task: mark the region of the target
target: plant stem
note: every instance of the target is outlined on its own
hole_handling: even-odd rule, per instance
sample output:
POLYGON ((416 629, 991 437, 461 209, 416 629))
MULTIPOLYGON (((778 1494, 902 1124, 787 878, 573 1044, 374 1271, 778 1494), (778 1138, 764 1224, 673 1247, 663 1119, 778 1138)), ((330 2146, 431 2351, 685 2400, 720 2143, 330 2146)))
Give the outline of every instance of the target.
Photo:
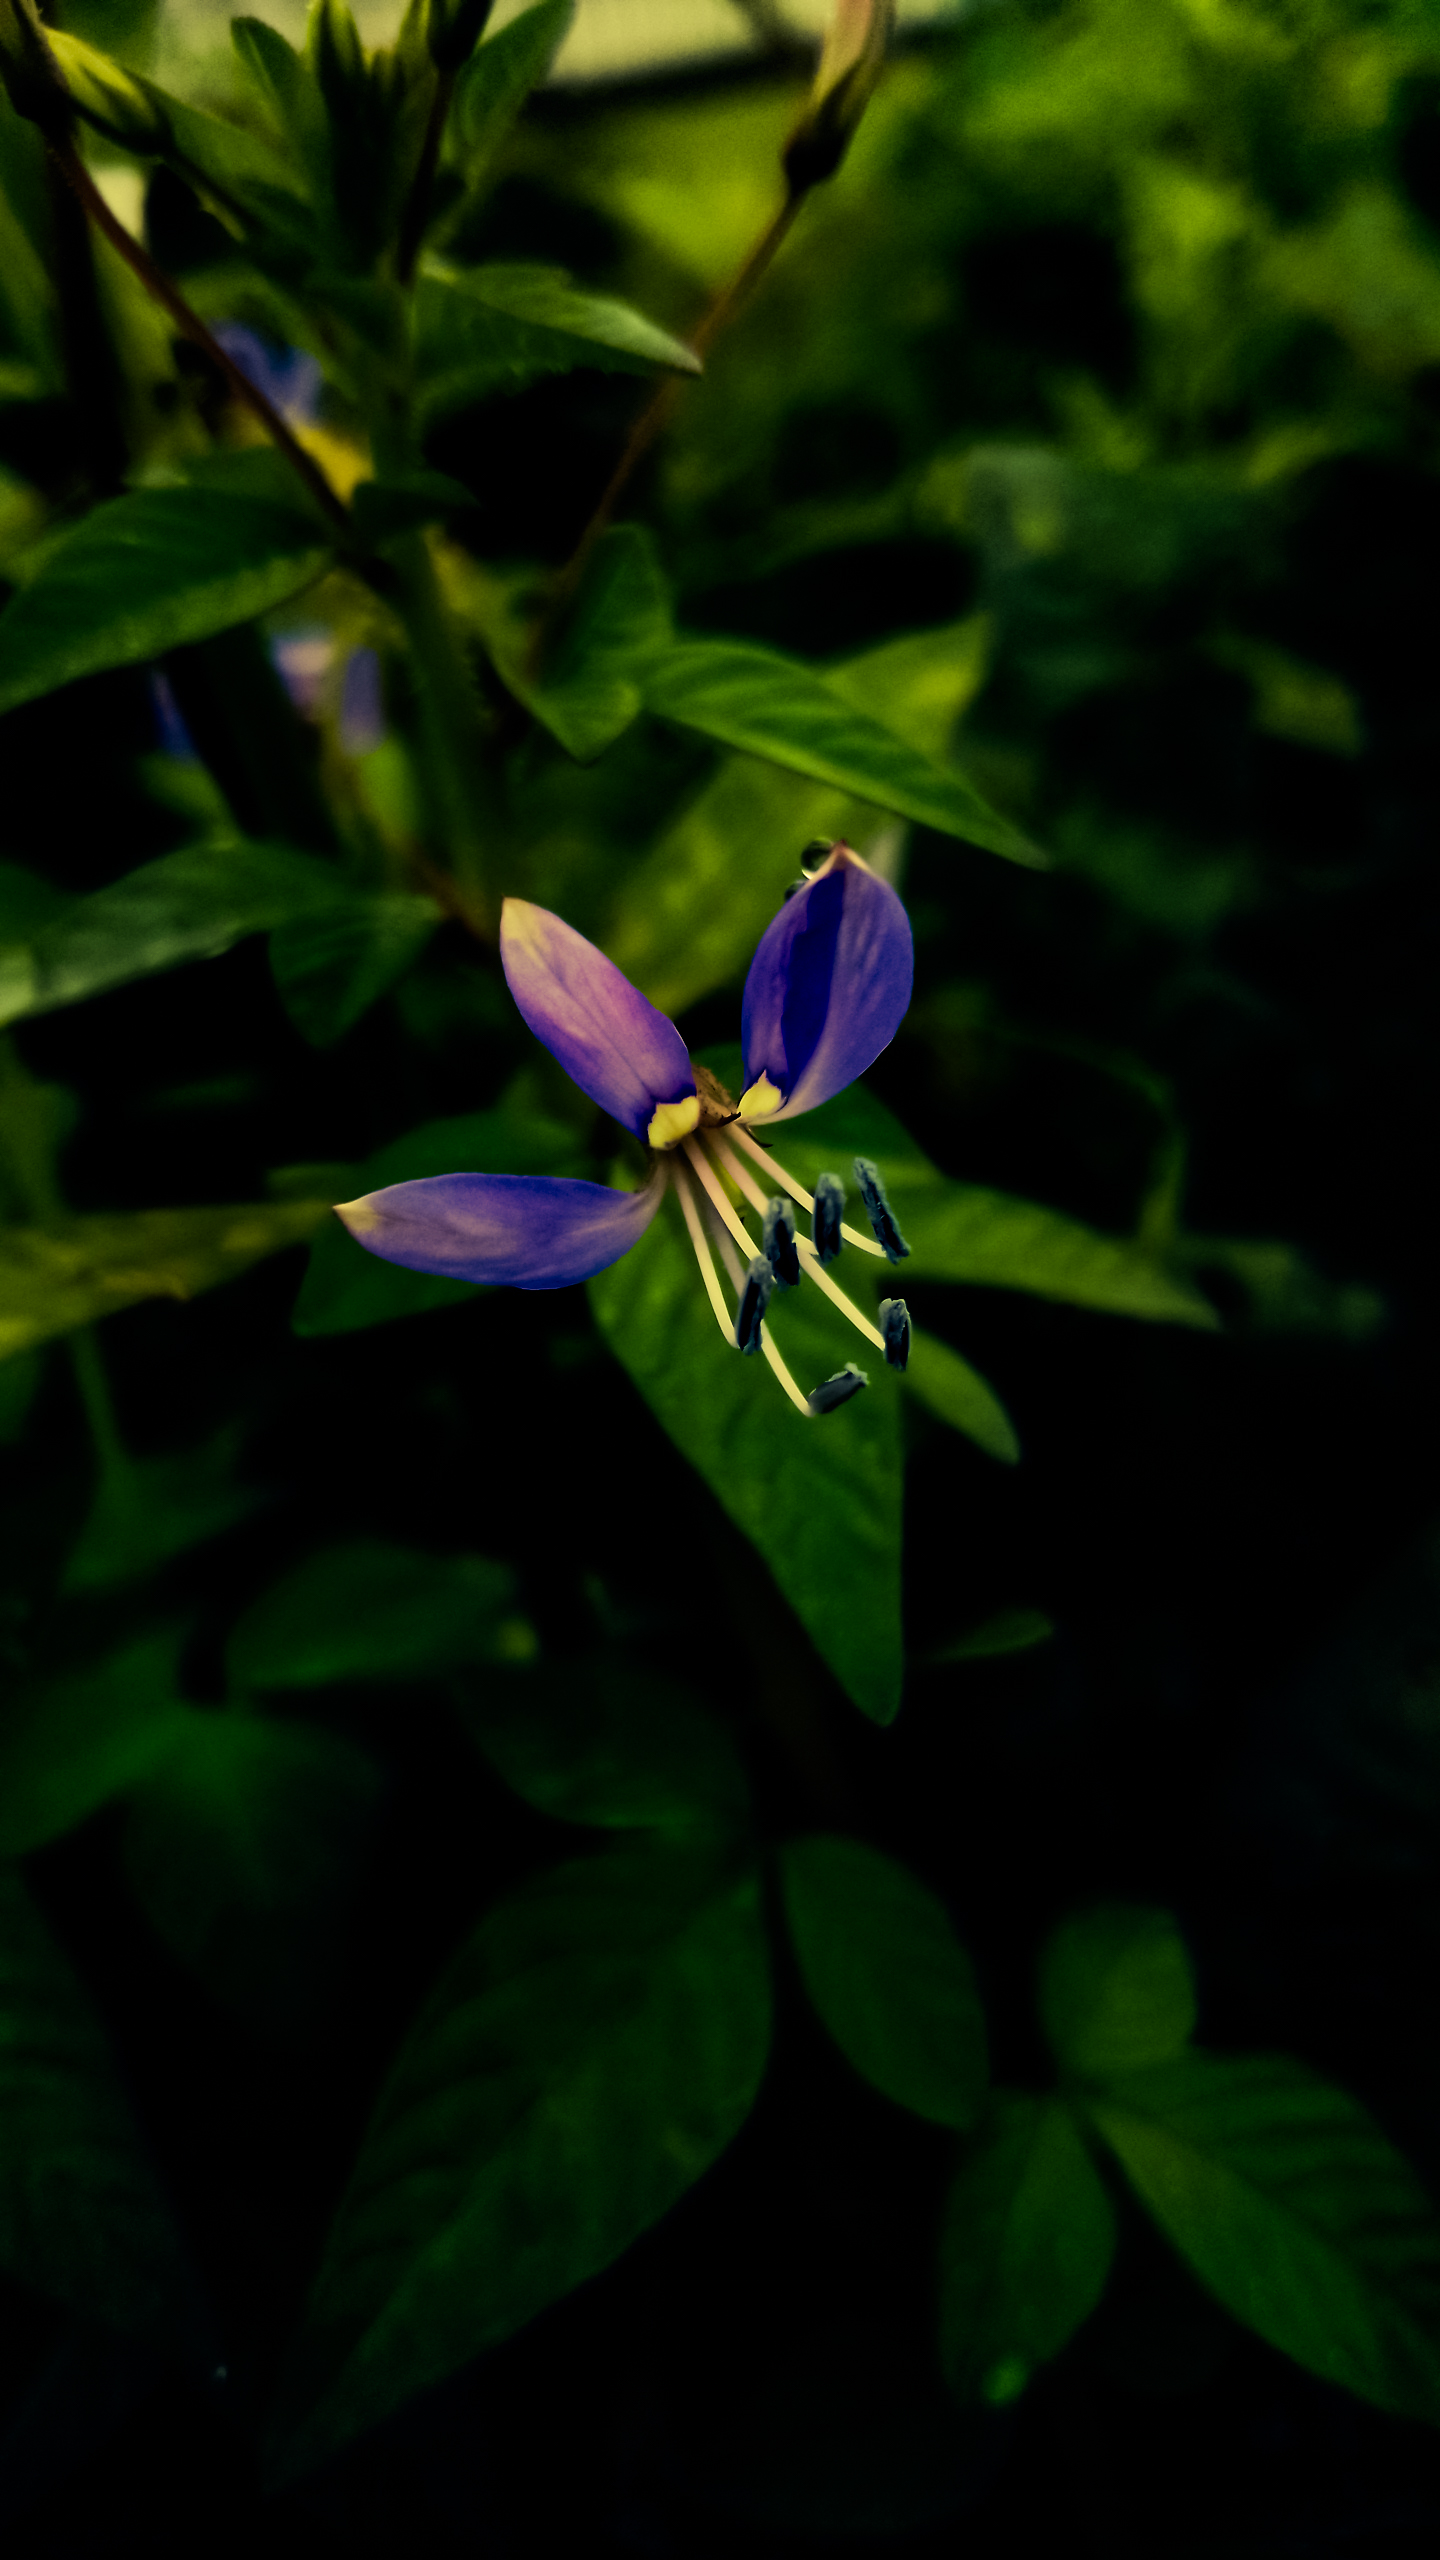
POLYGON ((478 695, 423 532, 414 532, 391 547, 396 583, 389 600, 404 628, 415 666, 417 703, 433 785, 432 819, 444 839, 444 851, 466 895, 464 913, 473 930, 488 934, 494 924, 485 880, 491 833, 498 833, 500 805, 484 768, 478 695))

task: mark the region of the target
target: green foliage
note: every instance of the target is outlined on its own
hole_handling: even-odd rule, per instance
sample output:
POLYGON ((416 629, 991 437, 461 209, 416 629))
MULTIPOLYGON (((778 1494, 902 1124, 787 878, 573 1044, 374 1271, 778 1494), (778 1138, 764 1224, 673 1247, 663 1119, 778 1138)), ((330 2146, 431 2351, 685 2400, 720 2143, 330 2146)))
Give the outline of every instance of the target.
MULTIPOLYGON (((600 1330, 668 1435, 752 1542, 823 1659, 865 1715, 887 1724, 899 1709, 903 1670, 900 1595, 901 1469, 896 1381, 878 1364, 873 1386, 830 1415, 804 1422, 773 1391, 757 1395, 753 1366, 721 1337, 698 1282, 693 1251, 676 1215, 661 1214, 626 1259, 587 1284, 600 1330)), ((804 1392, 838 1371, 852 1347, 813 1293, 802 1288, 787 1303, 771 1331, 804 1392)))
POLYGON ((531 92, 542 79, 573 18, 576 0, 536 0, 475 49, 458 80, 454 105, 451 148, 471 184, 482 178, 531 92))
POLYGON ((746 1827, 748 1786, 734 1740, 685 1688, 636 1664, 618 1664, 600 1659, 585 1676, 572 1667, 528 1670, 507 1680, 488 1677, 463 1696, 462 1717, 481 1751, 519 1796, 551 1817, 606 1828, 651 1830, 678 1835, 740 1832, 746 1827))
POLYGON ((271 936, 271 968, 285 1009, 304 1037, 320 1048, 337 1042, 420 956, 439 922, 441 912, 433 900, 406 892, 336 899, 313 912, 284 920, 271 936))
POLYGON ((30 582, 0 615, 0 711, 107 668, 131 665, 240 624, 303 591, 329 566, 330 553, 314 517, 303 505, 216 488, 183 486, 137 490, 99 506, 49 551, 30 582))
POLYGON ((69 1218, 30 1228, 0 1228, 0 1359, 152 1296, 188 1299, 240 1273, 261 1258, 307 1240, 328 1213, 328 1202, 303 1199, 190 1209, 160 1210, 69 1218))
POLYGON ((324 1550, 264 1594, 232 1631, 227 1658, 232 1680, 241 1691, 308 1688, 342 1680, 385 1680, 428 1676, 454 1665, 514 1657, 514 1644, 513 1578, 506 1568, 483 1556, 435 1557, 427 1553, 368 1541, 324 1550))
POLYGON ((1088 2101, 1088 2113, 1146 2206, 1203 2282, 1239 2319, 1301 2365, 1387 2409, 1440 2424, 1440 2219, 1419 2180, 1358 2102, 1286 2057, 1191 2054, 1118 2078, 1088 2101))
POLYGON ((1006 1464, 1016 1464, 1022 1452, 1014 1428, 999 1400, 983 1378, 947 1344, 921 1327, 913 1327, 909 1363, 904 1374, 912 1393, 931 1414, 967 1436, 991 1456, 1006 1464))
POLYGON ((979 2139, 967 2149, 950 2191, 940 2246, 940 2349, 947 2378, 960 2396, 1002 2406, 1023 2392, 1035 2367, 1056 2355, 1099 2303, 1116 2246, 1116 2214, 1069 2108, 1057 2101, 998 2091, 979 2139))
POLYGON ((577 289, 563 273, 541 266, 515 263, 452 271, 432 264, 420 279, 416 300, 418 394, 422 423, 428 425, 499 392, 512 391, 537 378, 584 366, 608 372, 645 373, 657 364, 686 374, 700 371, 698 359, 679 341, 618 300, 577 289))
POLYGON ((1168 2062, 1188 2043, 1196 2022, 1196 2002, 1189 1956, 1172 1915, 1163 1911, 1113 1903, 1071 1916, 1052 1936, 1041 1958, 1038 1991, 1041 2020, 1063 2074, 1089 2081, 1168 2062))
POLYGON ((987 2079, 986 2029, 971 1965, 939 1900, 897 1863, 857 1839, 818 1835, 788 1842, 782 1852, 782 1878, 787 1917, 805 1985, 821 2018, 854 2067, 885 2095, 930 2121, 964 2131, 974 2125, 983 2106, 987 2079))
POLYGON ((291 2382, 292 2420, 278 2438, 281 2475, 309 2466, 610 2262, 704 2172, 745 2121, 765 2062, 770 2003, 754 1878, 706 1851, 650 1844, 560 1867, 494 1911, 456 1957, 404 2045, 381 2097, 326 2250, 291 2382))
POLYGON ((193 1712, 181 1703, 175 1686, 179 1635, 173 1630, 141 1637, 94 1664, 20 1689, 6 1702, 0 1727, 0 1857, 23 1855, 57 1837, 159 1766, 183 1738, 193 1712))
POLYGON ((192 2296, 176 2233, 104 2037, 79 1983, 15 1870, 0 1867, 0 2268, 77 2315, 163 2349, 195 2348, 196 2322, 192 2296))

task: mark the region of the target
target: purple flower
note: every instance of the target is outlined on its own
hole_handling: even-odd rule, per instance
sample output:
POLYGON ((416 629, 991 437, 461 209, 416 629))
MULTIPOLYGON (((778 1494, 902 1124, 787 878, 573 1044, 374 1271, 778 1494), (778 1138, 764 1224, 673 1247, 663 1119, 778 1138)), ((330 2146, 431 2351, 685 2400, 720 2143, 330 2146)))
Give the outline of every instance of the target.
POLYGON ((903 1366, 909 1331, 898 1299, 882 1333, 841 1291, 826 1268, 846 1242, 895 1262, 907 1253, 874 1165, 857 1158, 854 1172, 874 1235, 868 1238, 842 1223, 843 1187, 835 1174, 822 1174, 814 1196, 757 1143, 753 1130, 812 1109, 847 1087, 891 1041, 909 1004, 914 966, 910 925, 898 896, 846 844, 834 843, 763 934, 747 976, 742 1009, 744 1080, 738 1103, 689 1055, 677 1030, 599 950, 552 913, 516 898, 504 901, 500 949, 508 985, 527 1023, 582 1090, 651 1149, 649 1178, 635 1193, 577 1179, 459 1173, 396 1184, 339 1207, 338 1215, 365 1249, 405 1267, 485 1283, 544 1290, 580 1282, 614 1263, 636 1243, 673 1189, 722 1333, 741 1352, 761 1351, 799 1411, 830 1411, 867 1381, 852 1365, 805 1397, 772 1343, 765 1314, 772 1295, 808 1277, 832 1298, 893 1366, 903 1366), (796 1235, 792 1199, 811 1213, 811 1236, 796 1235), (758 1237, 747 1232, 735 1194, 757 1214, 758 1237), (716 1266, 717 1254, 736 1291, 732 1314, 716 1266))

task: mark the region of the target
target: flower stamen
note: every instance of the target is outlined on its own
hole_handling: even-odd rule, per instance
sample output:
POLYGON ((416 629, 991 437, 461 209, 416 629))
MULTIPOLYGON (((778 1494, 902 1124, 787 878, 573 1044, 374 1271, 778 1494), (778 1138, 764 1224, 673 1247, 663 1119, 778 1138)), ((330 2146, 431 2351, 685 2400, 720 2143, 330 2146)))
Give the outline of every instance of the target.
MULTIPOLYGON (((812 1193, 782 1166, 768 1149, 759 1145, 738 1121, 727 1127, 727 1141, 745 1150, 809 1212, 813 1213, 814 1203, 812 1193)), ((868 1254, 884 1257, 884 1246, 848 1226, 842 1226, 841 1234, 845 1242, 868 1254)))
MULTIPOLYGON (((684 1151, 723 1224, 744 1250, 747 1269, 753 1257, 753 1242, 725 1195, 720 1179, 696 1140, 685 1140, 684 1151)), ((813 1407, 799 1389, 762 1320, 759 1327, 758 1346, 771 1369, 795 1408, 809 1418, 813 1407)), ((726 1335, 733 1345, 736 1338, 728 1318, 723 1321, 726 1335)), ((677 1190, 681 1168, 676 1164, 677 1190)), ((696 1211, 692 1200, 689 1211, 696 1211)))
POLYGON ((673 1167, 674 1185, 709 1299, 722 1333, 728 1342, 733 1340, 731 1320, 687 1172, 677 1161, 673 1167))
MULTIPOLYGON (((797 1235, 794 1240, 797 1255, 802 1257, 801 1267, 844 1312, 873 1346, 885 1352, 886 1338, 859 1310, 825 1268, 816 1248, 810 1239, 797 1235)), ((744 1168, 732 1157, 727 1140, 711 1140, 712 1150, 742 1191, 763 1214, 768 1205, 763 1194, 744 1168)))

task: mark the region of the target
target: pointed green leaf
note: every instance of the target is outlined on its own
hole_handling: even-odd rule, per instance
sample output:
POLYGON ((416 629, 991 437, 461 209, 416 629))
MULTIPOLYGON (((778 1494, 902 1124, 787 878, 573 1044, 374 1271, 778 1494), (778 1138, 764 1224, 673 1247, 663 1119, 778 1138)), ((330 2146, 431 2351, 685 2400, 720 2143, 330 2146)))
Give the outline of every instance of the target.
POLYGON ((577 288, 563 272, 535 264, 499 264, 452 270, 429 261, 416 289, 417 377, 420 415, 427 426, 462 408, 545 375, 583 368, 645 374, 658 367, 694 374, 701 368, 692 350, 621 301, 577 288))
POLYGON ((325 571, 333 555, 308 510, 213 487, 177 486, 136 490, 99 506, 48 552, 35 577, 0 614, 0 712, 93 673, 146 660, 246 621, 301 592, 325 571))
POLYGON ((1039 1960, 1038 1997, 1041 2019, 1062 2073, 1084 2081, 1162 2063, 1180 2052, 1194 2032, 1197 2013, 1193 1974, 1188 1952, 1173 1916, 1165 1910, 1109 1902, 1069 1916, 1050 1937, 1039 1960))
POLYGON ((242 1690, 313 1687, 338 1681, 422 1677, 453 1665, 514 1657, 506 1631, 514 1622, 514 1575, 509 1567, 483 1555, 439 1556, 374 1540, 362 1540, 321 1550, 272 1587, 243 1615, 232 1632, 227 1656, 231 1680, 242 1690))
POLYGON ((1057 2354, 1096 2306, 1104 2289, 1117 2240, 1114 2208, 1066 2104, 997 2091, 990 2118, 963 2160, 949 2195, 940 2249, 942 2365, 959 2396, 1003 2405, 1022 2393, 1035 2367, 1057 2354))
POLYGON ((68 1558, 61 1586, 66 1593, 107 1589, 147 1575, 252 1514, 270 1498, 264 1489, 237 1479, 236 1460, 242 1434, 229 1425, 209 1441, 188 1450, 104 1467, 80 1535, 68 1558))
MULTIPOLYGON (((511 1173, 552 1173, 579 1170, 574 1132, 537 1114, 495 1110, 429 1123, 385 1147, 354 1172, 353 1197, 390 1183, 465 1170, 511 1173)), ((337 1218, 321 1223, 292 1317, 293 1331, 302 1336, 345 1332, 476 1299, 476 1286, 467 1282, 406 1270, 378 1259, 355 1244, 337 1218)))
POLYGON ((156 1933, 217 1999, 264 2027, 289 2025, 312 2008, 328 1977, 379 1798, 381 1773, 369 1755, 340 1734, 242 1713, 194 1713, 177 1748, 133 1791, 124 1834, 123 1859, 130 1884, 156 1933))
POLYGON ((599 540, 565 626, 538 675, 529 663, 534 625, 492 613, 485 622, 485 640, 507 685, 575 758, 584 761, 599 755, 634 719, 641 709, 643 668, 668 645, 671 631, 669 597, 651 541, 642 528, 626 525, 612 528, 599 540))
POLYGON ((308 1239, 330 1210, 327 1201, 299 1200, 65 1218, 43 1228, 0 1228, 0 1358, 155 1295, 187 1299, 245 1270, 255 1261, 308 1239))
POLYGON ((192 1712, 176 1695, 178 1632, 171 1630, 138 1640, 93 1666, 20 1687, 0 1709, 0 1858, 23 1855, 64 1834, 159 1764, 184 1736, 192 1712))
POLYGON ((299 916, 350 912, 359 902, 342 875, 320 861, 278 846, 231 840, 194 845, 147 863, 105 889, 67 903, 58 916, 13 939, 0 928, 0 1023, 60 1007, 145 975, 223 953, 244 937, 299 916))
POLYGON ((985 2025, 970 1961, 940 1900, 894 1859, 855 1839, 815 1834, 785 1844, 780 1854, 785 1907, 800 1969, 818 2013, 853 2066, 883 2094, 928 2120, 963 2130, 975 2124, 983 2107, 988 2073, 985 2025))
POLYGON ((284 922, 270 937, 271 968, 286 1011, 303 1037, 319 1048, 334 1045, 419 958, 443 917, 435 901, 415 894, 354 895, 325 909, 284 922))
POLYGON ((840 695, 820 672, 768 650, 739 642, 682 639, 645 677, 645 700, 650 711, 721 741, 837 786, 860 799, 1030 866, 1043 866, 1044 858, 1016 826, 991 809, 956 767, 940 763, 840 695))
POLYGON ((1195 2051, 1147 2071, 1119 2078, 1087 2101, 1088 2115, 1122 2164, 1135 2191, 1205 2286, 1240 2320, 1307 2369, 1385 2409, 1440 2424, 1440 2219, 1421 2183, 1360 2103, 1286 2056, 1223 2057, 1195 2051))
POLYGON ((931 1653, 928 1658, 932 1664, 1001 1657, 1046 1643, 1054 1637, 1054 1623, 1043 1610, 1019 1607, 1002 1610, 931 1653))
POLYGON ((605 2268, 667 2211, 733 2138, 752 2107, 769 2038, 769 1991, 756 1881, 708 1853, 655 1844, 587 1859, 542 1877, 489 1915, 451 1966, 401 2051, 372 2121, 328 2245, 289 2389, 296 2415, 279 2442, 282 2477, 312 2464, 605 2268))
POLYGON ((454 153, 472 182, 481 175, 532 91, 542 81, 574 15, 575 0, 538 0, 481 43, 458 80, 452 114, 454 153))
MULTIPOLYGON (((899 1707, 903 1666, 900 1596, 901 1468, 897 1379, 875 1354, 870 1389, 816 1420, 793 1408, 760 1358, 743 1358, 718 1328, 675 1203, 669 1202, 625 1260, 587 1284, 599 1329, 669 1435, 758 1551, 824 1660, 866 1715, 888 1723, 899 1707)), ((771 1334, 803 1393, 840 1371, 862 1344, 817 1292, 804 1287, 771 1303, 771 1334)))
POLYGON ((970 1438, 988 1454, 1006 1464, 1017 1463, 1022 1451, 1009 1415, 985 1380, 951 1346, 919 1327, 912 1327, 910 1359, 903 1376, 910 1391, 929 1412, 970 1438))
POLYGON ((0 1868, 0 2266, 8 2276, 62 2305, 72 2314, 164 2349, 194 2346, 192 2292, 174 2227, 124 2094, 109 2047, 69 1963, 54 1941, 17 1872, 0 1868))

